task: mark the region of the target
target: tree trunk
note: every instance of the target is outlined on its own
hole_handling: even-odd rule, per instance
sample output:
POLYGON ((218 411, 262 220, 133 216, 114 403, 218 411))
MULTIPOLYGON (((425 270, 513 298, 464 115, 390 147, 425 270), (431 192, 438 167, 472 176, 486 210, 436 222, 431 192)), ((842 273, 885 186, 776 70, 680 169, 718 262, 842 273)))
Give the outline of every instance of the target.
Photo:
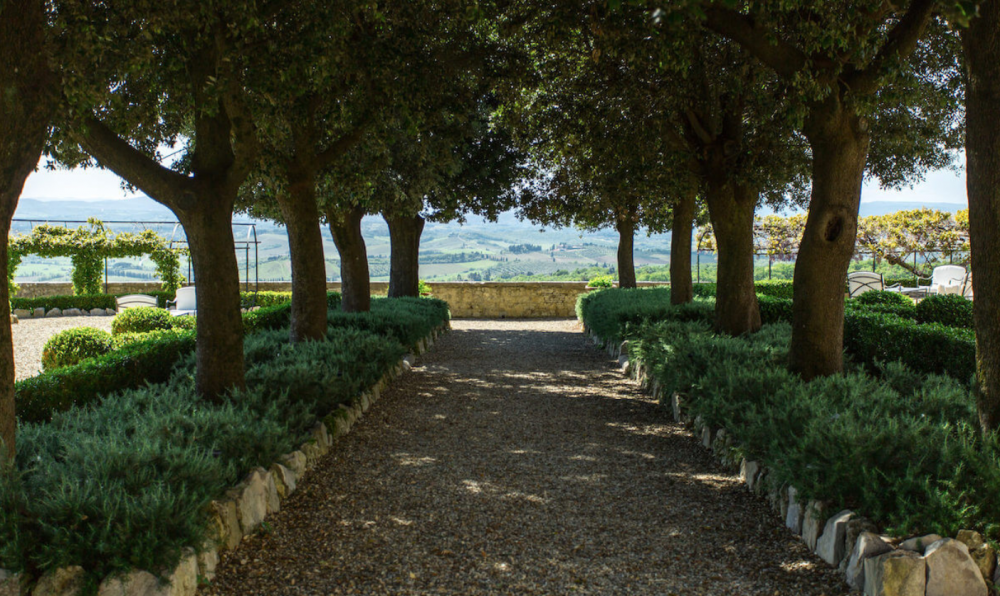
POLYGON ((979 7, 980 14, 962 34, 968 77, 966 92, 966 119, 967 188, 969 207, 971 258, 974 298, 973 305, 977 348, 976 396, 980 422, 983 432, 996 431, 1000 426, 1000 123, 995 116, 1000 104, 1000 1, 988 0, 979 7))
POLYGON ((57 85, 47 64, 45 3, 40 0, 9 0, 0 3, 0 90, 0 465, 16 455, 15 376, 9 306, 8 269, 8 238, 11 219, 15 211, 25 181, 38 163, 55 103, 54 91, 57 85))
POLYGON ((812 149, 812 192, 807 219, 794 270, 793 328, 790 350, 790 368, 806 379, 838 373, 842 368, 844 302, 846 277, 855 246, 861 190, 869 143, 866 122, 850 110, 843 108, 834 95, 823 103, 811 107, 804 130, 812 149))
POLYGON ((384 217, 389 227, 391 245, 390 276, 388 297, 414 297, 419 296, 419 249, 420 239, 425 223, 424 218, 419 215, 403 216, 384 217))
POLYGON ((685 192, 677 201, 673 208, 670 266, 671 303, 677 305, 691 302, 693 297, 692 268, 691 264, 692 248, 692 237, 695 214, 695 200, 696 194, 692 192, 685 192))
POLYGON ((194 211, 177 213, 186 233, 195 277, 198 320, 196 331, 196 392, 210 399, 217 400, 231 388, 245 388, 243 341, 239 275, 232 229, 232 201, 221 200, 216 196, 198 197, 198 206, 194 211))
POLYGON ((715 327, 718 332, 735 336, 755 332, 761 328, 761 321, 754 283, 754 241, 754 214, 757 198, 756 194, 745 187, 728 182, 719 183, 710 179, 707 184, 706 197, 717 245, 718 262, 715 318, 715 327))
POLYGON ((637 288, 634 261, 634 241, 635 225, 631 218, 627 217, 619 220, 615 226, 619 234, 619 242, 617 252, 617 261, 619 284, 620 288, 637 288))
POLYGON ((316 177, 308 174, 301 176, 290 176, 289 192, 278 198, 287 229, 290 254, 292 282, 291 324, 290 337, 292 342, 324 339, 327 327, 326 267, 316 194, 316 177))
POLYGON ((332 236, 340 255, 341 287, 342 298, 341 309, 345 312, 365 312, 370 310, 370 277, 366 246, 361 230, 361 224, 365 209, 356 206, 339 214, 328 213, 327 218, 332 236))

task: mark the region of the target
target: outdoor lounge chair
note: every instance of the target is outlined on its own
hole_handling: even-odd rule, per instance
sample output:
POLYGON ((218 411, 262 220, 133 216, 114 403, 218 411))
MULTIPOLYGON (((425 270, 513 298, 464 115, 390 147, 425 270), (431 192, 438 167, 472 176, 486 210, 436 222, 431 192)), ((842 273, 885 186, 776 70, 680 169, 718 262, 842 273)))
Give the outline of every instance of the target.
POLYGON ((180 288, 176 292, 175 299, 167 303, 168 310, 172 316, 195 315, 197 310, 196 301, 196 290, 194 286, 189 286, 180 288))
POLYGON ((933 294, 963 294, 967 273, 964 267, 956 265, 946 265, 935 267, 932 274, 930 285, 926 286, 919 286, 919 288, 933 294))
POLYGON ((158 307, 157 299, 153 296, 140 294, 133 294, 116 298, 116 308, 119 312, 127 308, 142 307, 158 307))
MULTIPOLYGON (((855 298, 869 291, 879 291, 886 290, 882 274, 865 271, 856 271, 848 274, 847 280, 848 286, 848 298, 855 298)), ((887 289, 891 291, 898 291, 896 286, 887 289)))

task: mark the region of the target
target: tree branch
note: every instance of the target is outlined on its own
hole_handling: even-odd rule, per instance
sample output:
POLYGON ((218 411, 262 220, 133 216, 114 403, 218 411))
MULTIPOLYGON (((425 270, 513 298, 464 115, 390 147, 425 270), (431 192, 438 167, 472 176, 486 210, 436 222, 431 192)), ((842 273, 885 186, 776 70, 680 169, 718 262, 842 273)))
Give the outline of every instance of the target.
POLYGON ((756 24, 749 18, 736 11, 719 7, 714 5, 706 9, 705 26, 719 34, 737 43, 747 51, 776 72, 780 77, 787 78, 804 69, 808 63, 808 56, 795 46, 779 38, 772 32, 756 24))
POLYGON ((896 59, 905 60, 915 50, 920 39, 926 30, 933 16, 937 4, 936 0, 914 0, 907 11, 887 36, 887 40, 878 53, 865 69, 845 75, 844 82, 853 93, 861 95, 873 93, 877 88, 878 79, 883 75, 888 63, 896 59))
POLYGON ((368 127, 368 122, 363 122, 348 133, 344 134, 316 156, 316 165, 318 169, 324 169, 348 152, 352 148, 362 139, 368 127))
POLYGON ((179 208, 179 195, 193 187, 193 180, 164 166, 133 147, 98 118, 92 115, 84 119, 81 126, 74 130, 73 136, 100 165, 111 170, 131 184, 144 192, 152 198, 172 209, 179 208))

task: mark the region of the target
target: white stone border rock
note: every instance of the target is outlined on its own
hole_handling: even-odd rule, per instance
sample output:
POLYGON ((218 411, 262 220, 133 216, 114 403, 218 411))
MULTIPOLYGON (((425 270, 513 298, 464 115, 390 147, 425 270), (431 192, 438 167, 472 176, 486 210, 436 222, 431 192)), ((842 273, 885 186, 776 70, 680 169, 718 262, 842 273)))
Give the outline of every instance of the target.
MULTIPOLYGON (((376 384, 347 404, 343 404, 313 427, 311 438, 301 445, 299 449, 279 457, 268 469, 258 468, 251 470, 245 479, 210 504, 210 532, 215 538, 197 551, 193 548, 185 549, 178 567, 161 578, 145 570, 134 570, 126 574, 106 577, 99 587, 97 596, 196 596, 199 582, 213 579, 220 552, 227 550, 235 550, 244 539, 254 535, 265 521, 267 516, 280 510, 282 502, 294 493, 299 482, 329 451, 336 439, 349 433, 352 428, 378 399, 393 380, 412 368, 416 356, 425 353, 440 335, 450 330, 450 320, 418 342, 413 353, 407 355, 388 371, 376 384)), ((0 596, 79 596, 85 571, 78 566, 53 570, 45 574, 31 587, 27 577, 0 569, 0 596)))
MULTIPOLYGON (((851 511, 830 512, 824 502, 813 500, 803 503, 792 486, 779 486, 769 478, 767 469, 758 462, 735 457, 738 451, 726 429, 710 429, 698 415, 693 421, 685 411, 686 396, 674 393, 669 398, 674 420, 690 428, 705 448, 712 450, 719 461, 728 467, 738 469, 740 478, 752 492, 767 499, 772 508, 789 529, 803 540, 809 548, 828 564, 843 573, 845 581, 853 590, 862 591, 865 596, 988 596, 987 580, 1000 586, 1000 567, 996 553, 977 532, 962 529, 954 539, 931 534, 903 540, 879 534, 873 523, 851 511)), ((641 362, 629 362, 628 342, 605 341, 584 327, 595 345, 606 350, 624 373, 634 379, 656 399, 666 401, 658 384, 649 379, 641 362)))

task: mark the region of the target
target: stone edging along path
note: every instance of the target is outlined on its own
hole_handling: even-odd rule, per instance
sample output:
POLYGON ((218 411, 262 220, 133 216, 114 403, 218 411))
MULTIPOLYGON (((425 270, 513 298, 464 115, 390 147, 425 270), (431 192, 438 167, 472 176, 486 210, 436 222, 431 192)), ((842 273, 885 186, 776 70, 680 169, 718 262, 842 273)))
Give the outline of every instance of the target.
MULTIPOLYGON (((414 356, 425 353, 440 335, 450 330, 450 323, 446 323, 418 342, 413 354, 404 357, 374 385, 347 404, 342 404, 314 426, 311 437, 297 450, 279 457, 268 469, 258 468, 252 470, 244 480, 211 503, 210 532, 217 537, 197 552, 194 548, 186 548, 175 570, 161 578, 147 571, 135 570, 123 575, 108 576, 100 585, 97 596, 196 596, 200 581, 213 579, 221 551, 237 549, 245 536, 250 536, 259 531, 267 516, 280 510, 281 502, 294 492, 298 483, 332 447, 334 439, 346 435, 377 400, 392 381, 410 369, 414 356)), ((78 596, 85 571, 80 567, 67 567, 54 570, 42 576, 32 590, 28 591, 26 578, 0 569, 0 596, 78 596)))
MULTIPOLYGON (((698 417, 692 420, 685 410, 685 396, 675 393, 670 398, 674 419, 692 429, 704 447, 712 451, 722 464, 739 471, 740 478, 752 492, 766 499, 788 528, 803 540, 809 548, 828 564, 839 569, 851 589, 863 592, 867 596, 988 596, 987 579, 992 584, 1000 584, 1000 569, 996 553, 977 532, 962 529, 954 539, 932 534, 904 539, 879 534, 873 522, 849 510, 833 512, 821 500, 798 501, 795 487, 777 485, 769 479, 767 469, 758 462, 738 459, 733 454, 736 443, 727 429, 711 429, 698 417)), ((642 362, 630 362, 627 353, 627 341, 620 344, 604 340, 588 330, 594 344, 607 350, 609 355, 617 358, 623 373, 635 379, 659 401, 664 397, 657 382, 649 378, 642 362)))

